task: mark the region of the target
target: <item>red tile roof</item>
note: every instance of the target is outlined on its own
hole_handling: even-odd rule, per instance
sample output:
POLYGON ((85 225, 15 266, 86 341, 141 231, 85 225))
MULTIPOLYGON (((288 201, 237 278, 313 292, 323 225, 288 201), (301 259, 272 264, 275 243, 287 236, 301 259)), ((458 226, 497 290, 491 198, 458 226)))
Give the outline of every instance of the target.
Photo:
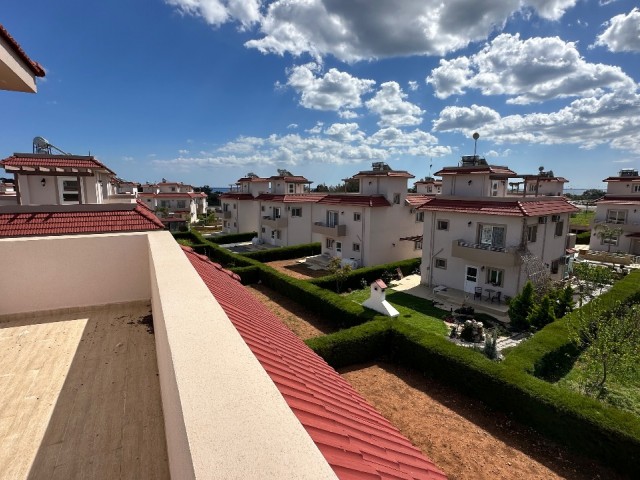
POLYGON ((80 234, 107 233, 162 230, 164 226, 158 218, 146 208, 137 204, 93 205, 37 206, 20 206, 0 207, 0 237, 42 236, 80 234))
POLYGON ((219 198, 224 199, 246 200, 252 200, 254 199, 253 195, 249 194, 239 193, 222 193, 219 198))
POLYGON ((489 174, 497 176, 512 177, 517 177, 516 173, 507 167, 503 166, 489 165, 473 165, 475 166, 445 167, 434 174, 439 176, 446 175, 478 174, 489 174))
POLYGON ((269 182, 270 180, 269 178, 255 177, 243 177, 239 179, 238 179, 236 183, 237 185, 241 182, 269 182))
POLYGON ((415 176, 410 173, 406 171, 398 170, 371 170, 367 171, 362 171, 356 174, 351 178, 355 179, 369 177, 376 176, 374 177, 383 176, 389 177, 410 178, 415 178, 415 176))
POLYGON ((137 196, 148 198, 192 198, 207 197, 206 193, 200 192, 162 192, 156 193, 144 192, 140 192, 137 196))
POLYGON ((605 196, 595 201, 596 204, 617 204, 621 205, 628 204, 632 205, 640 203, 640 196, 623 196, 609 195, 605 195, 605 196))
POLYGON ((603 180, 603 182, 624 182, 635 183, 640 182, 640 176, 626 176, 622 177, 609 177, 603 180))
POLYGON ((22 153, 14 153, 14 155, 0 161, 0 165, 6 169, 9 167, 21 168, 25 167, 30 168, 53 168, 87 170, 103 170, 113 174, 114 172, 92 156, 59 155, 22 153))
POLYGON ((0 23, 0 38, 4 39, 14 51, 18 57, 22 59, 35 76, 40 77, 44 77, 45 73, 44 69, 40 65, 40 64, 30 59, 26 53, 17 42, 0 23))
POLYGON ((470 199, 458 199, 435 197, 434 199, 419 208, 419 210, 432 211, 447 211, 451 212, 525 217, 540 216, 554 214, 575 212, 579 210, 562 197, 551 200, 527 201, 515 200, 517 201, 505 201, 470 199))
POLYGON ((281 180, 287 183, 302 183, 307 184, 314 183, 302 176, 298 176, 294 175, 295 176, 273 176, 269 177, 268 181, 274 181, 281 180))
POLYGON ((310 194, 284 194, 280 195, 272 194, 261 194, 256 198, 257 200, 277 202, 290 203, 316 203, 322 200, 327 194, 308 193, 310 194))
POLYGON ((429 194, 408 194, 406 198, 406 202, 413 207, 418 207, 430 201, 435 198, 435 194, 427 195, 429 194))
POLYGON ((375 195, 345 194, 330 194, 321 199, 318 203, 320 204, 339 205, 365 206, 374 207, 383 207, 390 206, 390 204, 384 195, 375 195))
POLYGON ((183 247, 187 256, 246 343, 279 390, 287 403, 340 479, 446 479, 445 475, 388 421, 383 417, 334 370, 281 323, 279 319, 242 286, 229 272, 188 248, 183 247))

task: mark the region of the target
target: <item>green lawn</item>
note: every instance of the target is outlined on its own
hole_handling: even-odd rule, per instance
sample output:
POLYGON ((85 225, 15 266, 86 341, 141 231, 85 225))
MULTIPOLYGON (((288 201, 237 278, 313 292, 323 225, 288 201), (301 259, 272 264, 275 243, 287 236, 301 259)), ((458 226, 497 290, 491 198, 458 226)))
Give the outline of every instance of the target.
POLYGON ((589 227, 590 223, 595 215, 595 211, 594 210, 590 211, 582 211, 578 212, 571 216, 570 221, 570 225, 574 226, 578 226, 589 227))
MULTIPOLYGON (((623 381, 617 382, 613 379, 607 382, 607 391, 605 395, 601 400, 615 407, 632 413, 640 416, 640 367, 638 367, 635 372, 634 378, 623 381)), ((582 387, 585 377, 582 365, 578 359, 570 372, 556 383, 558 386, 582 393, 582 387)))
MULTIPOLYGON (((432 302, 424 299, 400 292, 396 292, 389 288, 386 295, 387 301, 397 309, 400 314, 398 318, 401 321, 427 332, 442 335, 446 335, 450 332, 441 318, 450 312, 432 306, 432 302)), ((353 301, 360 304, 366 300, 369 296, 369 289, 356 290, 346 296, 353 301)))

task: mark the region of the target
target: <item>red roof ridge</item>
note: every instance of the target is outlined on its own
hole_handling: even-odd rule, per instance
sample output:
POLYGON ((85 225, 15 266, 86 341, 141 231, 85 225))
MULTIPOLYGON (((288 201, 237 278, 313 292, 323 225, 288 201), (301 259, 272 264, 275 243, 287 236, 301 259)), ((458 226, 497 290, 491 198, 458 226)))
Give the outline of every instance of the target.
POLYGON ((0 37, 4 38, 17 55, 24 61, 35 76, 40 77, 44 77, 46 73, 43 67, 37 62, 31 59, 22 48, 18 43, 10 34, 2 24, 0 24, 0 37))
POLYGON ((209 257, 203 254, 198 253, 191 247, 183 245, 180 245, 183 251, 197 257, 199 259, 209 265, 224 273, 230 277, 240 283, 241 277, 237 274, 227 269, 223 268, 221 264, 213 262, 209 257))
POLYGON ((137 200, 135 211, 149 220, 158 226, 164 229, 164 225, 161 220, 157 217, 153 211, 142 202, 137 200))

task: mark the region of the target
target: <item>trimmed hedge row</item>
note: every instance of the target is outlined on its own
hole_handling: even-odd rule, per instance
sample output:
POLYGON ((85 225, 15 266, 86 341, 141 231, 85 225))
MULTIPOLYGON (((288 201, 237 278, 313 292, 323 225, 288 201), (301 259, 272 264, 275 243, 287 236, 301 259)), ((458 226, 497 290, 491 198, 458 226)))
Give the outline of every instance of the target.
MULTIPOLYGON (((571 333, 568 326, 572 320, 579 312, 575 311, 546 326, 527 341, 523 342, 509 352, 503 363, 518 370, 543 378, 552 379, 557 377, 557 372, 566 371, 573 362, 579 353, 571 338, 571 333)), ((598 298, 612 304, 617 301, 626 302, 640 294, 640 271, 634 271, 629 274, 619 281, 607 292, 598 298)))
POLYGON ((229 234, 214 236, 208 238, 209 241, 216 244, 226 244, 243 242, 250 241, 257 236, 257 232, 246 232, 248 233, 229 234))
POLYGON ((303 257, 315 255, 321 253, 321 243, 311 243, 310 244, 306 244, 262 250, 239 254, 246 258, 250 258, 264 263, 272 261, 293 259, 303 257))
POLYGON ((386 352, 389 344, 391 332, 390 327, 390 321, 384 317, 376 317, 376 319, 354 327, 331 334, 306 340, 306 343, 328 363, 337 369, 345 366, 368 362, 380 357, 386 352))
POLYGON ((244 267, 231 268, 230 271, 240 276, 242 285, 248 285, 258 283, 260 279, 260 273, 261 271, 259 266, 246 266, 244 267))
POLYGON ((590 242, 591 236, 591 231, 587 231, 576 234, 576 244, 587 244, 587 246, 590 242))
MULTIPOLYGON (((402 271, 403 275, 409 275, 419 267, 421 263, 421 258, 416 258, 380 265, 356 269, 349 273, 341 287, 342 290, 350 289, 358 289, 362 287, 361 282, 363 278, 369 284, 377 279, 381 278, 383 273, 388 272, 395 274, 398 267, 402 271)), ((336 278, 332 275, 321 277, 309 280, 309 282, 326 289, 334 290, 336 287, 336 278)))

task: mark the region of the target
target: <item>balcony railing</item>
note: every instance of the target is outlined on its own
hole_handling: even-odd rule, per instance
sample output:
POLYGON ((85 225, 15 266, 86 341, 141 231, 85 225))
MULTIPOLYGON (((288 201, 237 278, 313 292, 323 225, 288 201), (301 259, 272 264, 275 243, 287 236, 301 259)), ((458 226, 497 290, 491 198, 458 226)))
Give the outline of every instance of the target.
POLYGON ((262 225, 267 226, 273 229, 286 228, 288 225, 288 217, 281 217, 263 216, 261 221, 262 225))
POLYGON ((518 261, 517 247, 506 247, 494 246, 485 244, 469 242, 459 239, 452 242, 452 256, 464 259, 481 265, 502 266, 506 267, 516 265, 518 261))
POLYGON ((336 225, 330 226, 324 222, 314 222, 312 228, 312 232, 333 237, 341 237, 346 236, 346 225, 336 225))
POLYGON ((640 222, 629 222, 620 220, 604 219, 595 219, 592 224, 592 228, 604 225, 608 226, 612 228, 620 228, 626 233, 635 233, 640 232, 640 222))

